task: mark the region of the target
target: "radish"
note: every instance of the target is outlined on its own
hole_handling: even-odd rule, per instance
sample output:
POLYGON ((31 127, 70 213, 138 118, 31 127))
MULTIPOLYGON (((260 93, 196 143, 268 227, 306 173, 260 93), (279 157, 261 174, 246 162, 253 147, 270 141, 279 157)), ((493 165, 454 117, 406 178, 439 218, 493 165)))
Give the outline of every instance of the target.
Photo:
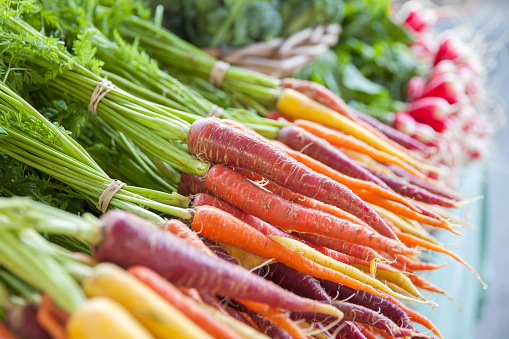
POLYGON ((408 81, 406 90, 407 94, 407 98, 405 99, 409 102, 412 102, 420 98, 421 98, 424 93, 424 92, 426 81, 424 78, 418 76, 414 76, 408 81))
POLYGON ((429 121, 436 120, 441 121, 450 115, 458 111, 457 106, 451 105, 444 99, 439 97, 425 97, 411 103, 407 106, 407 113, 411 115, 416 121, 423 123, 428 123, 429 121))
POLYGON ((439 75, 427 83, 424 90, 423 97, 440 97, 446 100, 449 104, 453 104, 465 101, 465 85, 456 79, 453 75, 447 74, 439 75))
POLYGON ((425 30, 429 29, 436 23, 437 19, 437 15, 432 9, 424 8, 420 2, 416 1, 411 1, 406 4, 408 13, 407 17, 403 20, 403 26, 415 32, 420 33, 425 30))

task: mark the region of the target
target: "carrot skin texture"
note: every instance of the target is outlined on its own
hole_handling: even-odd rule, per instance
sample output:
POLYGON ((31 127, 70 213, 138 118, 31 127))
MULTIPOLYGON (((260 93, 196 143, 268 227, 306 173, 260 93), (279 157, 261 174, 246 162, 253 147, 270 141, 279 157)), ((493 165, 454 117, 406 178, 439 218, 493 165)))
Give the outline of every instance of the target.
MULTIPOLYGON (((308 274, 343 283, 359 289, 366 290, 372 293, 383 295, 371 286, 356 280, 346 275, 316 263, 301 254, 288 249, 284 246, 266 236, 254 228, 238 219, 223 211, 214 207, 206 206, 202 206, 197 209, 191 226, 204 237, 208 238, 215 241, 241 248, 246 251, 265 258, 269 258, 285 264, 289 266, 297 268, 301 271, 308 274)), ((313 308, 310 312, 320 312, 337 316, 333 313, 328 313, 331 307, 325 307, 324 311, 319 311, 320 306, 326 306, 315 302, 307 306, 313 308)))
POLYGON ((360 218, 368 224, 390 238, 397 239, 390 228, 378 214, 346 187, 321 174, 314 172, 271 144, 249 134, 243 132, 238 128, 222 123, 217 119, 208 118, 198 120, 193 123, 188 134, 188 146, 190 153, 200 159, 235 167, 244 168, 261 175, 290 190, 346 210, 360 218))
POLYGON ((326 247, 345 254, 358 258, 363 260, 370 261, 378 257, 378 254, 373 249, 344 241, 325 237, 313 234, 301 233, 297 233, 300 237, 313 243, 317 245, 326 247))
POLYGON ((439 185, 419 178, 395 166, 389 164, 389 168, 398 176, 408 180, 412 184, 420 187, 425 190, 437 195, 441 196, 447 199, 458 201, 462 198, 458 195, 445 189, 439 185))
POLYGON ((186 196, 195 194, 200 193, 206 193, 210 194, 210 193, 205 186, 203 178, 199 176, 186 173, 182 172, 181 175, 181 180, 178 187, 178 193, 186 196))
POLYGON ((209 305, 219 311, 223 314, 229 316, 238 321, 248 326, 252 327, 252 324, 247 320, 245 316, 236 310, 231 307, 224 304, 219 301, 216 297, 206 293, 199 293, 205 303, 209 305))
POLYGON ((430 262, 418 262, 411 259, 405 256, 401 255, 397 255, 394 257, 398 260, 390 265, 401 270, 424 271, 433 270, 441 268, 446 264, 436 265, 430 262))
POLYGON ((161 230, 154 224, 137 216, 121 210, 115 210, 104 214, 101 218, 106 224, 104 240, 95 251, 95 255, 98 261, 108 261, 125 268, 136 265, 143 265, 153 270, 174 284, 195 288, 203 292, 231 297, 257 301, 289 310, 296 309, 309 309, 309 301, 291 294, 280 287, 257 276, 237 265, 212 257, 189 245, 184 241, 166 231, 161 230), (172 258, 172 260, 155 260, 159 258, 172 258))
POLYGON ((326 213, 302 207, 287 201, 272 193, 263 190, 239 174, 221 165, 215 165, 209 169, 205 181, 208 188, 221 198, 246 212, 286 231, 311 233, 347 241, 390 253, 399 254, 415 252, 403 246, 398 242, 370 231, 362 226, 352 224, 348 221, 334 217, 326 213))
POLYGON ((285 232, 253 216, 248 214, 232 205, 226 202, 206 194, 196 194, 193 204, 193 208, 206 205, 216 207, 228 213, 252 226, 266 236, 273 235, 290 238, 295 240, 300 241, 322 253, 334 259, 344 263, 352 265, 354 264, 363 265, 369 267, 369 263, 361 259, 338 252, 322 246, 319 246, 300 237, 285 232))
POLYGON ((427 146, 416 139, 411 137, 404 133, 395 129, 368 115, 358 111, 352 108, 352 112, 359 118, 363 121, 372 126, 376 129, 381 132, 387 137, 397 143, 410 150, 418 150, 427 155, 433 153, 433 149, 427 146))
POLYGON ((220 245, 213 241, 206 239, 202 240, 206 246, 214 253, 214 255, 221 259, 222 259, 234 264, 237 264, 237 261, 220 245))
POLYGON ((228 327, 212 318, 196 303, 190 298, 185 296, 174 286, 155 272, 143 266, 132 266, 127 271, 155 291, 164 299, 173 305, 190 319, 215 338, 220 339, 224 338, 235 339, 240 339, 241 337, 228 327))
POLYGON ((456 206, 453 201, 442 197, 427 191, 418 186, 412 184, 376 171, 370 171, 375 175, 385 182, 388 186, 398 193, 402 195, 421 202, 437 205, 448 208, 455 208, 456 206))
POLYGON ((356 325, 355 323, 348 321, 346 321, 335 327, 329 331, 334 332, 337 327, 343 325, 345 325, 343 327, 338 333, 337 339, 368 339, 364 335, 356 325))
POLYGON ((361 180, 370 181, 382 187, 387 189, 388 187, 384 182, 347 157, 344 153, 325 140, 295 125, 290 125, 282 128, 279 133, 278 140, 282 142, 294 150, 299 151, 344 174, 361 180))
POLYGON ((345 219, 357 224, 369 227, 366 223, 357 217, 334 206, 326 204, 317 200, 308 197, 291 191, 266 179, 260 175, 240 168, 235 168, 234 171, 238 172, 251 181, 256 181, 263 182, 263 188, 268 190, 291 202, 296 203, 304 207, 313 208, 330 214, 340 218, 345 219))
POLYGON ((175 235, 184 240, 191 245, 201 250, 205 253, 209 255, 213 255, 212 251, 207 247, 197 235, 193 232, 182 222, 176 219, 172 219, 164 223, 160 228, 164 230, 170 232, 175 235))
POLYGON ((241 304, 238 307, 241 311, 249 315, 253 321, 259 328, 261 332, 274 339, 292 339, 291 335, 283 329, 278 326, 273 322, 260 314, 248 308, 241 304))
MULTIPOLYGON (((364 291, 358 291, 343 285, 338 284, 325 280, 319 279, 320 284, 330 297, 334 299, 348 300, 350 302, 370 309, 374 311, 379 312, 391 320, 400 327, 415 331, 415 329, 409 317, 405 312, 405 311, 390 301, 368 293, 364 291)), ((391 297, 390 300, 396 299, 391 297)))

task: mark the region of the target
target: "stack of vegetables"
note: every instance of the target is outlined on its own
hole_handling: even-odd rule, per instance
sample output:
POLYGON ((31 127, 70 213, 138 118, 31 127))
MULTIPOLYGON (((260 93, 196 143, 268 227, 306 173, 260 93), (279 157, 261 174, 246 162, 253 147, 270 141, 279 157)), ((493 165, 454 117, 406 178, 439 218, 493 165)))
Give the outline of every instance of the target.
POLYGON ((422 144, 387 127, 373 128, 331 91, 316 83, 293 79, 280 80, 234 67, 226 69, 217 89, 202 85, 217 61, 150 20, 148 9, 136 1, 25 0, 1 3, 0 53, 3 82, 0 86, 0 195, 0 241, 0 307, 3 317, 0 328, 6 338, 350 338, 430 338, 430 333, 442 337, 431 321, 410 308, 407 303, 435 304, 422 296, 422 290, 447 294, 417 273, 445 267, 423 260, 421 249, 446 253, 466 266, 486 286, 474 269, 432 237, 436 227, 458 234, 456 228, 464 223, 446 211, 466 204, 456 192, 429 176, 441 172, 419 153, 385 136, 385 132, 419 148, 422 144), (272 117, 286 117, 278 120, 263 118, 270 111, 272 117), (207 99, 225 98, 214 103, 207 99))

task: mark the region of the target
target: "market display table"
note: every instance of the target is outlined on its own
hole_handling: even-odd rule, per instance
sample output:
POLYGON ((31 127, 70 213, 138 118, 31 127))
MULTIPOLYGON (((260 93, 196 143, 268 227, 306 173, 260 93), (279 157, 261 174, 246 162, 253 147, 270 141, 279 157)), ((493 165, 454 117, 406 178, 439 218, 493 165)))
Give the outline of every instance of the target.
MULTIPOLYGON (((478 280, 466 267, 448 256, 434 252, 429 260, 437 264, 447 263, 446 268, 437 270, 433 272, 421 272, 430 282, 448 292, 458 303, 463 310, 462 313, 457 309, 456 305, 445 296, 434 293, 426 293, 427 296, 440 305, 433 310, 428 305, 421 305, 414 307, 430 319, 441 332, 446 339, 469 339, 475 337, 475 328, 478 320, 480 307, 487 294, 478 280)), ((454 212, 478 227, 477 231, 461 229, 462 236, 458 236, 446 231, 437 232, 436 237, 442 242, 447 245, 477 271, 488 285, 489 273, 486 269, 486 241, 489 229, 486 220, 486 207, 488 203, 486 199, 475 202, 454 212)), ((463 195, 467 199, 482 195, 487 197, 486 191, 487 187, 486 180, 487 166, 483 163, 476 163, 463 169, 461 185, 459 190, 463 195)))

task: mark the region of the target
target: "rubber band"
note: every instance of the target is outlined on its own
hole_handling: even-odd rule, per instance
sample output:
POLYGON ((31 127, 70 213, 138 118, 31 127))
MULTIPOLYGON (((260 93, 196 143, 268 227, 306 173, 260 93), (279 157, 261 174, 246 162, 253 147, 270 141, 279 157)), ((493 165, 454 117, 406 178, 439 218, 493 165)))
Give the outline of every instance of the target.
POLYGON ((117 192, 126 184, 122 182, 119 180, 114 180, 107 188, 103 191, 96 206, 102 213, 105 213, 111 201, 117 192))
POLYGON ((105 97, 107 93, 114 89, 115 86, 114 86, 112 82, 106 79, 101 79, 103 80, 98 81, 98 84, 94 90, 91 96, 91 99, 88 107, 88 111, 93 115, 97 115, 97 107, 100 101, 105 97))
POLYGON ((217 88, 221 88, 222 83, 227 70, 230 66, 230 64, 222 61, 218 60, 213 66, 209 74, 209 83, 210 83, 217 88))
POLYGON ((211 117, 220 118, 224 111, 224 109, 216 105, 213 105, 209 111, 207 115, 207 117, 211 117))

